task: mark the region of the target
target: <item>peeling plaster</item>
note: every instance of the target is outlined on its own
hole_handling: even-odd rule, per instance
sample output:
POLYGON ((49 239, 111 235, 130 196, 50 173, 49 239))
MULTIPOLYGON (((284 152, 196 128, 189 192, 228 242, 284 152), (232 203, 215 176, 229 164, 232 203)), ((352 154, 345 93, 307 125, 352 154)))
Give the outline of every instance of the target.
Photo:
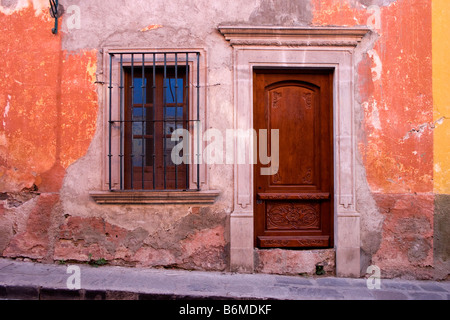
POLYGON ((162 25, 156 24, 153 24, 149 25, 144 28, 140 29, 141 32, 144 32, 158 29, 163 27, 162 25))
POLYGON ((402 141, 410 139, 411 135, 420 138, 427 129, 432 130, 436 129, 438 127, 443 124, 444 120, 447 118, 443 117, 442 117, 437 120, 431 123, 424 123, 417 126, 408 131, 402 139, 402 141))
POLYGON ((381 29, 381 11, 379 6, 377 5, 372 5, 367 8, 367 12, 371 14, 372 15, 367 18, 367 26, 373 30, 378 31, 381 29))
POLYGON ((369 50, 367 53, 374 63, 374 65, 371 69, 372 73, 372 78, 373 82, 375 82, 381 79, 382 73, 382 62, 376 50, 372 49, 373 50, 369 50))
POLYGON ((398 0, 356 0, 363 5, 368 7, 373 6, 380 6, 378 7, 388 6, 397 1, 398 0))
POLYGON ((371 123, 374 129, 378 130, 382 129, 380 120, 379 115, 379 113, 376 101, 372 101, 369 105, 369 102, 365 102, 361 105, 366 112, 368 116, 366 119, 366 121, 371 123), (369 107, 370 104, 370 109, 369 107))
POLYGON ((50 3, 46 0, 2 0, 0 7, 0 12, 6 15, 11 15, 17 12, 26 8, 27 8, 31 3, 35 11, 35 15, 38 16, 42 14, 45 9, 48 9, 50 3))
POLYGON ((5 130, 6 126, 6 119, 8 116, 9 111, 10 109, 10 105, 11 97, 12 96, 8 95, 7 102, 3 116, 3 127, 5 130))
POLYGON ((448 227, 450 224, 450 195, 436 195, 435 200, 434 229, 433 247, 434 251, 434 266, 437 271, 437 278, 442 279, 449 280, 450 274, 450 230, 448 227))
POLYGON ((253 24, 258 24, 262 25, 266 24, 275 25, 306 25, 310 23, 312 19, 310 0, 299 0, 295 1, 285 0, 261 0, 261 1, 257 8, 249 17, 249 22, 253 24))
POLYGON ((68 55, 66 51, 61 51, 61 34, 56 36, 51 33, 51 25, 44 19, 35 16, 35 8, 27 6, 6 18, 0 20, 1 28, 6 31, 0 37, 1 43, 7 43, 6 53, 3 58, 2 72, 6 75, 0 78, 1 93, 4 103, 0 108, 3 118, 1 122, 2 158, 0 165, 0 190, 7 192, 19 192, 23 189, 37 185, 41 192, 45 190, 55 192, 60 185, 60 179, 64 174, 64 168, 84 154, 89 144, 95 128, 95 117, 97 110, 97 101, 95 80, 97 66, 96 51, 81 51, 68 55), (11 34, 16 35, 12 41, 11 34), (16 61, 24 61, 20 65, 16 61), (27 24, 20 23, 27 20, 27 24))

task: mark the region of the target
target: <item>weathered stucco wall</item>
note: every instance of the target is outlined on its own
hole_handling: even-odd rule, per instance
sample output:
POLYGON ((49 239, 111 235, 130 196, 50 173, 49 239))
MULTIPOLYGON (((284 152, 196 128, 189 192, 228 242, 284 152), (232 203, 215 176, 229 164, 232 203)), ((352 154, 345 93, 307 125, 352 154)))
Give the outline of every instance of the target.
POLYGON ((377 1, 343 2, 331 1, 315 1, 316 11, 314 22, 323 25, 339 24, 350 25, 366 24, 372 27, 378 38, 364 55, 358 65, 357 95, 360 105, 359 115, 361 120, 358 135, 361 186, 368 183, 368 190, 360 187, 358 200, 359 208, 362 212, 361 249, 362 256, 361 271, 370 264, 378 265, 385 276, 406 276, 424 278, 433 277, 433 214, 434 210, 433 183, 433 120, 431 26, 431 1, 377 1))
MULTIPOLYGON (((34 259, 40 261, 84 261, 103 258, 113 264, 174 267, 209 270, 228 270, 229 218, 233 201, 233 169, 231 165, 210 165, 208 173, 209 187, 222 193, 213 206, 164 205, 150 206, 99 206, 90 197, 88 192, 102 189, 103 93, 102 47, 140 48, 203 48, 207 55, 207 126, 224 131, 233 126, 232 49, 216 29, 220 24, 320 26, 340 25, 347 26, 370 25, 373 34, 363 40, 355 55, 357 66, 355 96, 358 133, 357 204, 361 217, 361 274, 371 264, 379 265, 384 277, 405 276, 419 278, 446 277, 448 273, 448 215, 449 173, 447 89, 432 84, 432 75, 447 78, 442 72, 448 43, 442 31, 431 33, 440 27, 449 6, 439 0, 433 9, 430 0, 295 0, 216 1, 135 1, 125 4, 121 1, 61 1, 67 11, 60 20, 61 30, 57 36, 52 34, 53 21, 48 12, 48 1, 2 1, 0 8, 0 44, 4 60, 0 67, 0 234, 0 251, 5 257, 34 259)), ((294 250, 255 250, 255 267, 258 272, 289 273, 312 273, 317 262, 325 263, 330 274, 335 266, 333 250, 295 251, 294 250)))
POLYGON ((12 2, 2 6, 0 23, 2 34, 0 38, 3 55, 0 74, 0 99, 2 119, 0 134, 0 188, 2 203, 0 210, 0 249, 5 256, 23 256, 39 259, 51 257, 49 250, 50 229, 57 227, 53 224, 53 209, 59 204, 59 194, 67 168, 74 162, 85 154, 94 134, 98 109, 96 89, 94 82, 97 56, 95 50, 82 50, 71 53, 61 49, 61 36, 54 36, 47 27, 52 24, 46 8, 40 1, 35 1, 34 6, 27 2, 12 2))

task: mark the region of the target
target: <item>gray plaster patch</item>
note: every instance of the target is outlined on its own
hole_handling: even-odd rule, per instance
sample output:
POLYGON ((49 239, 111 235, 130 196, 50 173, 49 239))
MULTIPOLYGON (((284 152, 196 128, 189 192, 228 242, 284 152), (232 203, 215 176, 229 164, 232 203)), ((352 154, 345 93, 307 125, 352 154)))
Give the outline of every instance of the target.
POLYGON ((437 258, 445 262, 450 260, 450 228, 447 227, 450 225, 450 195, 436 195, 435 202, 434 227, 435 232, 433 241, 434 247, 434 253, 437 258))
POLYGON ((448 227, 450 224, 450 195, 436 195, 435 200, 434 222, 433 249, 435 276, 436 279, 449 279, 450 271, 450 230, 448 227))
POLYGON ((419 262, 425 260, 431 247, 431 244, 425 239, 421 237, 417 237, 411 244, 411 245, 408 250, 408 260, 413 263, 415 262, 419 262))
POLYGON ((366 6, 376 5, 381 7, 382 6, 387 6, 394 2, 398 1, 396 0, 358 0, 360 3, 366 6))
POLYGON ((308 25, 312 20, 312 14, 311 5, 309 0, 300 0, 296 1, 286 0, 262 0, 259 7, 252 13, 249 19, 249 23, 264 25, 308 25))
MULTIPOLYGON (((380 211, 374 198, 375 195, 370 188, 367 180, 366 169, 364 163, 363 157, 357 149, 356 156, 356 206, 357 210, 361 215, 361 240, 360 263, 360 274, 365 276, 368 266, 372 265, 372 257, 377 252, 380 247, 382 239, 382 230, 385 217, 380 211)), ((355 118, 355 126, 358 143, 367 144, 365 129, 363 125, 365 121, 364 119, 365 115, 363 104, 364 98, 360 96, 360 92, 356 89, 355 118)), ((372 49, 378 39, 378 35, 371 31, 362 41, 355 51, 355 66, 363 63, 368 51, 372 49)), ((356 73, 356 80, 358 83, 362 80, 360 75, 356 73)))
POLYGON ((1 253, 5 250, 9 243, 13 235, 12 225, 11 222, 7 221, 1 221, 0 224, 0 253, 1 253))
MULTIPOLYGON (((210 39, 214 39, 214 33, 219 37, 217 26, 227 21, 232 23, 246 21, 255 9, 255 1, 241 2, 196 0, 176 1, 154 0, 150 2, 145 0, 138 0, 131 2, 125 2, 121 0, 112 0, 107 2, 95 1, 86 2, 81 0, 62 0, 63 7, 75 6, 79 7, 80 21, 80 28, 69 28, 71 15, 67 13, 62 16, 61 29, 64 34, 62 45, 64 50, 71 51, 97 49, 104 47, 156 48, 208 47, 210 39), (152 25, 158 25, 158 28, 141 31, 152 25)), ((283 14, 287 14, 286 10, 283 14)))
POLYGON ((225 215, 222 213, 213 211, 208 208, 201 208, 199 214, 190 214, 182 218, 173 224, 170 228, 159 231, 151 236, 147 241, 149 245, 156 249, 179 249, 180 243, 183 239, 185 239, 191 234, 204 229, 211 229, 219 225, 224 225, 225 221, 225 215))
POLYGON ((15 8, 17 6, 18 0, 1 0, 1 5, 4 7, 11 9, 15 8))

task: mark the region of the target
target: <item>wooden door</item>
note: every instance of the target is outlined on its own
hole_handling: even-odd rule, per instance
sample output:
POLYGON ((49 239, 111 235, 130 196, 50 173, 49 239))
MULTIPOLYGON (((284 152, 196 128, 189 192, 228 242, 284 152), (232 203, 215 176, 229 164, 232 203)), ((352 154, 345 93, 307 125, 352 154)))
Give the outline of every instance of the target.
POLYGON ((310 71, 290 70, 254 70, 254 127, 258 134, 259 143, 259 129, 267 129, 268 156, 271 156, 271 129, 279 129, 279 168, 275 175, 262 175, 260 169, 271 165, 262 165, 259 160, 254 166, 255 246, 262 248, 278 247, 291 248, 324 248, 333 246, 333 149, 332 110, 332 72, 323 70, 310 71))

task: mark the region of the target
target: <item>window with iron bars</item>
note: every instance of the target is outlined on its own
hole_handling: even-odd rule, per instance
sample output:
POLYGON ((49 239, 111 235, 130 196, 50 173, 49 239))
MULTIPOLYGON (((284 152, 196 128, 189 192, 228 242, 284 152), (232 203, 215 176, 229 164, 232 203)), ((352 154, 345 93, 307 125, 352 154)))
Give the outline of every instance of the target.
POLYGON ((201 156, 190 150, 190 143, 172 139, 172 133, 179 128, 191 131, 200 123, 200 52, 109 52, 108 97, 108 144, 107 148, 108 186, 110 191, 121 191, 134 190, 138 191, 187 190, 200 190, 200 161, 187 161, 181 164, 174 163, 171 156, 174 145, 182 142, 184 147, 179 156, 189 159, 201 156), (190 174, 196 174, 195 183, 190 178, 190 174))

